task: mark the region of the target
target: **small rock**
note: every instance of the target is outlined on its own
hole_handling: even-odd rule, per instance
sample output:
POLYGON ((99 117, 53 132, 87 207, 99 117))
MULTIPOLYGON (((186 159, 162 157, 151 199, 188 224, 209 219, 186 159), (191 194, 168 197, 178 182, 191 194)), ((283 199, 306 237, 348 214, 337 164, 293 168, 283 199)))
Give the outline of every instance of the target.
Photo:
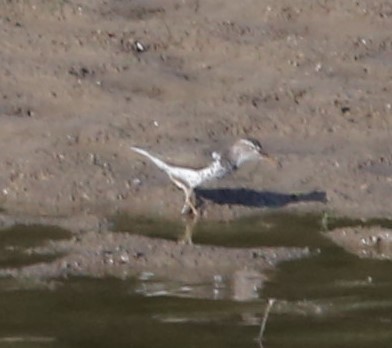
POLYGON ((129 257, 128 253, 124 252, 124 253, 120 255, 120 263, 128 263, 129 261, 129 257))
POLYGON ((132 185, 135 186, 140 186, 142 182, 141 179, 137 178, 134 178, 132 181, 132 185))
POLYGON ((138 53, 142 53, 146 51, 147 49, 147 48, 144 44, 137 40, 135 41, 134 42, 133 47, 134 51, 136 51, 138 53))

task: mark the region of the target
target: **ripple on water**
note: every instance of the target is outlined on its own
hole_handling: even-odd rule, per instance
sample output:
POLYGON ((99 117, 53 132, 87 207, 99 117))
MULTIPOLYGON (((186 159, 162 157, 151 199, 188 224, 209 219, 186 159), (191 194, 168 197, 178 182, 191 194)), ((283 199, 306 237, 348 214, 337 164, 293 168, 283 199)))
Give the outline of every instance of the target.
MULTIPOLYGON (((220 244, 245 247, 249 245, 304 246, 320 250, 311 257, 283 264, 266 279, 245 271, 237 282, 249 282, 248 292, 234 297, 236 284, 232 279, 218 273, 205 283, 191 284, 161 278, 147 270, 132 279, 121 280, 112 278, 101 279, 85 278, 58 279, 36 284, 3 278, 0 282, 0 307, 5 315, 0 316, 0 343, 9 346, 25 343, 57 347, 63 346, 170 347, 182 346, 199 347, 256 347, 260 324, 268 297, 277 299, 269 317, 265 334, 264 347, 372 347, 389 347, 392 340, 392 293, 391 262, 387 260, 365 259, 348 252, 321 233, 320 216, 294 216, 277 214, 265 217, 247 219, 231 224, 203 224, 196 229, 193 242, 220 244)), ((166 233, 178 239, 173 231, 166 231, 177 224, 166 226, 149 221, 150 235, 161 236, 166 233)), ((6 244, 0 239, 0 246, 5 250, 7 245, 28 247, 29 243, 9 236, 6 244)), ((351 220, 330 221, 329 229, 366 223, 351 220)), ((141 232, 144 221, 138 225, 130 225, 129 230, 141 232)), ((43 234, 41 239, 31 240, 32 244, 44 242, 46 238, 43 234)))

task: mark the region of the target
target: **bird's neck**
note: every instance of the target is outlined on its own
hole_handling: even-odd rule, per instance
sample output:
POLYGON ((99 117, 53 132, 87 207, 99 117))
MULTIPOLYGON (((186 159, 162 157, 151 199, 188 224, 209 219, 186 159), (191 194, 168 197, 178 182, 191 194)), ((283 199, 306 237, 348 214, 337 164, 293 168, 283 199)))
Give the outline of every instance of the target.
POLYGON ((249 156, 245 154, 239 149, 235 147, 233 147, 227 151, 224 156, 222 156, 229 164, 233 169, 234 170, 238 169, 243 163, 249 160, 249 156))

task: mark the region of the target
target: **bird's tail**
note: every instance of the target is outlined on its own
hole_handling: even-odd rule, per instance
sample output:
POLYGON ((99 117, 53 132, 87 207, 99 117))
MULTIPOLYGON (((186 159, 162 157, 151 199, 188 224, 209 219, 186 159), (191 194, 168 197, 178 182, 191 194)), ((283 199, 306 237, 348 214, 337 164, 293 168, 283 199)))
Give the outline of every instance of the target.
POLYGON ((157 167, 166 172, 168 172, 171 168, 170 166, 158 158, 152 155, 145 150, 137 147, 131 147, 133 146, 129 147, 134 151, 150 159, 157 167))

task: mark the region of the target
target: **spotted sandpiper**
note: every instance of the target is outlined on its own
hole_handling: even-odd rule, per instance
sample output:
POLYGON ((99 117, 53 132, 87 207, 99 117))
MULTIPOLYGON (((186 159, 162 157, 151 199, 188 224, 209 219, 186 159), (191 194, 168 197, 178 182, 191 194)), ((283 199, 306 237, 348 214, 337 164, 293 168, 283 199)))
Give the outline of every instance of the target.
POLYGON ((181 213, 185 214, 191 211, 195 217, 199 214, 191 199, 195 188, 210 180, 221 178, 238 169, 244 163, 248 161, 260 159, 266 159, 274 162, 276 161, 263 151, 261 144, 256 139, 240 139, 225 151, 221 153, 215 152, 212 153, 212 162, 206 167, 198 169, 176 166, 166 163, 142 148, 136 147, 129 147, 134 151, 150 159, 156 166, 167 174, 172 182, 179 188, 183 190, 185 195, 185 202, 183 207, 181 213))

